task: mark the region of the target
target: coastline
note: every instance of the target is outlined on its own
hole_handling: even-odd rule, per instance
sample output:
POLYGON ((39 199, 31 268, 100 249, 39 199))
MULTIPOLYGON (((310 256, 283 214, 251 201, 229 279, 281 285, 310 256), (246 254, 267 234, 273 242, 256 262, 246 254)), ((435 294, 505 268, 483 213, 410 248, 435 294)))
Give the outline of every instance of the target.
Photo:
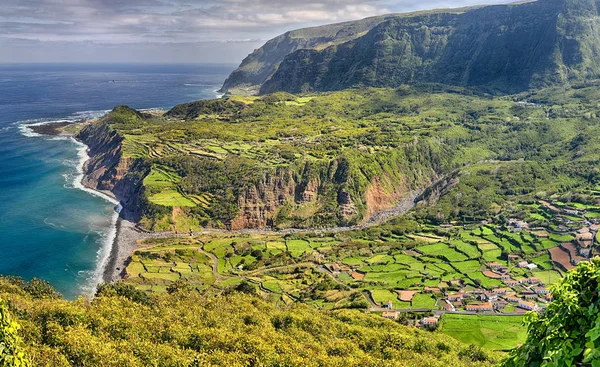
MULTIPOLYGON (((107 244, 99 250, 97 267, 95 271, 94 284, 91 285, 94 291, 96 286, 104 282, 108 283, 117 281, 125 277, 125 270, 132 254, 138 246, 138 242, 146 237, 135 228, 135 224, 120 217, 115 209, 112 220, 111 229, 107 236, 107 244)), ((38 135, 68 137, 82 147, 79 151, 80 161, 78 167, 78 175, 74 181, 74 187, 115 204, 116 206, 121 204, 111 191, 99 190, 84 183, 85 175, 83 168, 90 159, 88 152, 89 148, 86 144, 75 137, 77 131, 86 124, 93 122, 93 120, 70 122, 63 121, 27 126, 33 133, 38 135)))
MULTIPOLYGON (((122 218, 115 209, 112 228, 107 237, 107 244, 99 250, 97 267, 95 273, 94 288, 103 282, 108 283, 116 282, 126 277, 126 269, 135 250, 144 247, 140 242, 145 239, 154 238, 187 237, 187 234, 178 234, 167 232, 146 233, 139 230, 134 223, 122 218)), ((192 233, 193 236, 204 234, 265 234, 276 233, 281 235, 297 233, 336 233, 362 229, 376 225, 403 214, 409 211, 414 207, 423 190, 413 190, 405 198, 392 207, 377 213, 361 224, 345 227, 302 229, 290 229, 276 230, 272 228, 234 230, 205 229, 198 233, 192 233)), ((86 120, 67 123, 63 121, 40 125, 32 125, 28 126, 36 135, 59 136, 71 139, 81 146, 79 153, 81 158, 80 164, 78 168, 79 174, 74 183, 75 187, 111 202, 116 206, 121 204, 111 191, 99 190, 84 183, 85 174, 83 169, 86 163, 91 159, 88 154, 89 148, 86 144, 75 137, 78 131, 86 124, 91 123, 95 120, 86 120)))

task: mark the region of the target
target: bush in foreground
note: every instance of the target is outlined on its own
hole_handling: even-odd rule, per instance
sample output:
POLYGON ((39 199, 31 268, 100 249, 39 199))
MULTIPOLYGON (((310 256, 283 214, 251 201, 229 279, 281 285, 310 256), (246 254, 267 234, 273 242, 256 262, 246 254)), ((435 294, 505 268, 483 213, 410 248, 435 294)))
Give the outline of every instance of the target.
POLYGON ((452 366, 489 366, 496 362, 497 354, 465 345, 449 337, 402 326, 392 321, 354 310, 319 311, 312 307, 300 304, 287 307, 279 307, 255 295, 235 291, 225 296, 211 297, 181 289, 171 294, 152 296, 150 303, 128 288, 104 286, 92 302, 85 299, 66 301, 61 299, 35 298, 18 285, 0 279, 0 297, 7 300, 11 313, 22 326, 21 335, 27 345, 26 350, 33 365, 40 366, 248 366, 452 366))
POLYGON ((522 346, 513 351, 510 357, 502 365, 506 367, 529 366, 551 367, 566 366, 600 366, 600 317, 599 300, 600 258, 596 258, 590 262, 580 263, 577 268, 567 273, 566 277, 552 289, 553 300, 544 312, 539 314, 533 313, 528 314, 526 321, 528 329, 528 338, 522 346))

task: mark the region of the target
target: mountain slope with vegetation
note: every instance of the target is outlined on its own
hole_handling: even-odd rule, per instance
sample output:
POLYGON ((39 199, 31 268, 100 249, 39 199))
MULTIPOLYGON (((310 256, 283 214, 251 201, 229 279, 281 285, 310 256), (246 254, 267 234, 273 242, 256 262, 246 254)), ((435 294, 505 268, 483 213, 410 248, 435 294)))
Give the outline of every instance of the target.
MULTIPOLYGON (((392 14, 367 18, 360 20, 327 25, 291 31, 270 40, 264 45, 246 57, 241 64, 225 81, 220 91, 224 93, 228 92, 235 94, 257 93, 263 83, 270 78, 287 55, 301 49, 321 50, 350 41, 362 36, 377 25, 391 19, 408 17, 422 12, 403 14, 392 14)), ((472 8, 461 8, 463 9, 440 10, 429 11, 426 13, 460 13, 472 8)))
MULTIPOLYGON (((260 97, 249 97, 193 102, 177 106, 164 115, 144 115, 122 106, 98 122, 84 128, 78 136, 91 147, 91 159, 86 166, 86 183, 92 187, 113 191, 125 208, 124 215, 152 231, 186 231, 203 227, 234 229, 251 228, 324 228, 362 224, 425 191, 425 196, 435 194, 438 179, 452 185, 469 183, 473 176, 452 180, 460 171, 478 170, 474 165, 485 160, 526 161, 521 167, 533 167, 548 179, 551 166, 573 184, 594 180, 598 173, 590 162, 595 151, 596 87, 572 89, 548 89, 534 93, 498 98, 481 97, 466 89, 430 86, 353 90, 317 95, 297 96, 281 93, 260 97)), ((461 205, 443 196, 437 216, 448 218, 461 205)), ((467 196, 460 200, 481 202, 480 213, 486 213, 495 198, 484 204, 481 197, 467 196)), ((497 185, 496 178, 490 177, 489 187, 497 185)))
POLYGON ((9 313, 21 326, 16 337, 13 321, 10 336, 0 330, 0 346, 9 345, 16 338, 22 338, 25 344, 19 346, 27 355, 8 353, 16 357, 5 366, 27 366, 18 362, 27 358, 35 366, 191 366, 340 366, 453 366, 462 367, 489 366, 499 359, 497 354, 465 345, 443 335, 435 335, 402 326, 389 320, 355 311, 320 312, 303 305, 277 306, 253 294, 253 288, 247 285, 229 289, 217 297, 181 289, 159 296, 151 296, 121 284, 102 286, 94 300, 63 301, 46 283, 38 281, 28 284, 16 279, 0 279, 0 296, 9 306, 0 308, 3 322, 9 313))
MULTIPOLYGON (((478 87, 491 93, 515 93, 531 89, 567 83, 580 83, 600 75, 600 63, 597 56, 600 50, 598 4, 593 0, 540 0, 532 2, 455 10, 445 10, 377 18, 377 22, 365 23, 364 32, 354 34, 351 38, 334 36, 330 45, 317 47, 309 43, 296 47, 278 46, 278 42, 271 41, 248 58, 229 79, 238 79, 248 65, 263 65, 253 61, 259 54, 278 54, 277 63, 269 64, 268 71, 252 79, 252 84, 262 83, 261 94, 283 91, 295 93, 338 90, 359 86, 380 87, 396 87, 403 84, 436 82, 450 85, 478 87)), ((312 33, 322 33, 331 38, 325 27, 312 29, 312 33)))

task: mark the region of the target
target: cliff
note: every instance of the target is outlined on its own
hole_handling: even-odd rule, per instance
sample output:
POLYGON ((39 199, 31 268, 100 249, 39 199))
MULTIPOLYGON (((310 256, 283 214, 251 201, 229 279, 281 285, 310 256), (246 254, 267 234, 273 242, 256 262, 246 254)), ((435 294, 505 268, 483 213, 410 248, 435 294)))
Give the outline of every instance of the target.
POLYGON ((122 143, 124 138, 118 134, 116 130, 111 127, 107 120, 85 126, 76 137, 88 146, 90 159, 84 164, 84 178, 82 183, 86 186, 97 190, 110 191, 120 202, 123 207, 120 215, 124 218, 136 222, 141 218, 140 197, 142 190, 142 181, 148 171, 148 164, 140 159, 124 158, 122 154, 122 143))
POLYGON ((367 23, 351 37, 333 35, 319 28, 312 29, 313 41, 322 32, 328 43, 294 42, 293 48, 286 40, 291 38, 288 33, 271 41, 248 57, 226 82, 224 90, 241 83, 260 84, 260 95, 281 91, 296 93, 339 90, 357 86, 378 87, 396 87, 403 84, 436 83, 459 86, 476 87, 492 93, 516 93, 530 89, 565 83, 577 83, 600 76, 600 62, 597 56, 600 51, 600 20, 597 3, 593 0, 538 0, 540 1, 455 10, 442 10, 384 17, 367 23), (259 74, 244 71, 252 65, 265 66, 259 74), (269 62, 257 61, 268 56, 269 62))

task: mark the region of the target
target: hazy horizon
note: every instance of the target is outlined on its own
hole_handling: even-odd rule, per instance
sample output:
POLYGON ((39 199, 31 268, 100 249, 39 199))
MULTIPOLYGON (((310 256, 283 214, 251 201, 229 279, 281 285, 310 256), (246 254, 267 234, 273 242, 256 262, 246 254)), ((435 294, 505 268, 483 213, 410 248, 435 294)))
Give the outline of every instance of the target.
POLYGON ((397 13, 440 8, 451 8, 476 5, 487 5, 514 2, 510 0, 456 0, 452 1, 428 0, 345 0, 308 0, 300 3, 289 0, 270 1, 264 0, 209 0, 205 1, 183 0, 131 0, 124 3, 114 0, 5 0, 0 12, 0 47, 5 51, 0 54, 0 64, 61 63, 80 63, 217 64, 238 64, 247 55, 270 39, 289 30, 357 19, 389 13, 397 13))

